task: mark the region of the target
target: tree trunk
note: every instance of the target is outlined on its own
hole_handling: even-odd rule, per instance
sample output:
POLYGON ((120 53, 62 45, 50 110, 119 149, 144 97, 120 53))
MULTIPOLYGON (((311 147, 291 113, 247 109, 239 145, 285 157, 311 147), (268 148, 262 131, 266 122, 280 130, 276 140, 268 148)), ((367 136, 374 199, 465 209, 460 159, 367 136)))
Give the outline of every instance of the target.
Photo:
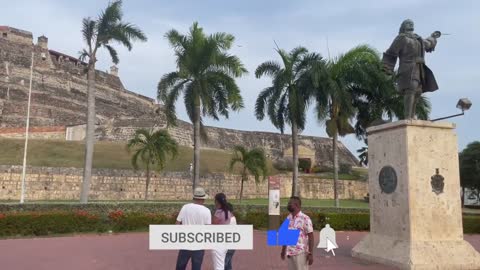
POLYGON ((334 177, 334 193, 335 207, 339 207, 338 188, 338 149, 337 144, 338 138, 338 134, 335 133, 334 137, 333 138, 333 157, 334 177))
POLYGON ((92 173, 94 146, 95 119, 96 115, 95 110, 95 62, 91 59, 89 64, 88 73, 87 96, 87 121, 86 126, 85 147, 84 166, 82 187, 81 191, 80 200, 81 203, 88 203, 88 198, 89 192, 92 173))
POLYGON ((243 196, 244 182, 245 178, 244 180, 244 176, 243 175, 241 179, 241 183, 240 198, 240 205, 242 202, 243 196))
POLYGON ((241 183, 240 198, 240 203, 242 203, 243 193, 244 186, 244 182, 246 179, 246 168, 244 168, 242 174, 241 179, 241 183))
POLYGON ((145 196, 145 201, 149 200, 148 199, 148 193, 150 181, 150 172, 149 165, 147 162, 146 171, 146 179, 145 196))
POLYGON ((292 123, 292 142, 293 162, 292 185, 292 196, 299 196, 298 187, 298 129, 296 123, 292 123))
POLYGON ((193 185, 193 191, 196 188, 199 180, 200 160, 200 146, 201 148, 200 141, 200 110, 199 99, 198 101, 198 105, 196 101, 194 112, 194 144, 194 164, 193 185))
POLYGON ((465 205, 465 200, 464 202, 465 194, 465 187, 460 187, 462 188, 461 199, 461 207, 463 208, 465 205))

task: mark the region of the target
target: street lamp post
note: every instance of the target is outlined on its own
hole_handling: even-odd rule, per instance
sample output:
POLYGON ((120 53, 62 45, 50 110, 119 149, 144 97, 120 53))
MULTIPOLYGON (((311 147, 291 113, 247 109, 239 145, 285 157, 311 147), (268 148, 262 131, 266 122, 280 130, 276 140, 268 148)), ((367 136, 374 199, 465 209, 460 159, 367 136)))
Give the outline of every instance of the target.
POLYGON ((27 157, 28 139, 29 135, 30 113, 31 97, 32 87, 33 77, 34 55, 34 49, 33 47, 31 58, 30 76, 29 89, 28 97, 27 112, 26 126, 25 135, 24 154, 23 159, 22 180, 21 183, 21 194, 20 203, 24 204, 25 196, 25 189, 26 167, 27 157))
POLYGON ((456 108, 460 109, 462 111, 461 113, 435 119, 429 120, 433 122, 437 121, 451 118, 464 115, 465 113, 465 111, 469 110, 472 105, 471 101, 467 98, 461 98, 463 99, 459 99, 458 104, 457 102, 456 108))

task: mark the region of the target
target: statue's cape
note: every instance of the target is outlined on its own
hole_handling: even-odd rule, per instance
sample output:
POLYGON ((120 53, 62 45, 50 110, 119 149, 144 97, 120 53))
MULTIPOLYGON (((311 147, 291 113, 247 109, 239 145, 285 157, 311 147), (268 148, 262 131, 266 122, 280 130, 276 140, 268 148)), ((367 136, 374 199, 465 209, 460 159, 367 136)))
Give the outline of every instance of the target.
POLYGON ((424 65, 424 75, 425 73, 424 80, 422 90, 424 92, 432 92, 438 90, 439 88, 433 73, 428 67, 429 66, 424 65))

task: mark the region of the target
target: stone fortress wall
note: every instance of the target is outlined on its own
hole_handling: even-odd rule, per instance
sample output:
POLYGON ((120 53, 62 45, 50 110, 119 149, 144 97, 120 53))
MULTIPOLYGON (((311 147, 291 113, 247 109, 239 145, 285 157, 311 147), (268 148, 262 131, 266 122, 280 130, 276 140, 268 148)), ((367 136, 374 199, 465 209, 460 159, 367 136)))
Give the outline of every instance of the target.
MULTIPOLYGON (((24 125, 27 106, 32 48, 35 53, 32 91, 31 126, 64 126, 82 124, 86 123, 86 110, 87 82, 84 63, 73 57, 48 49, 48 39, 44 37, 39 37, 36 45, 32 45, 33 38, 31 33, 23 31, 24 36, 29 33, 30 43, 23 41, 18 43, 17 30, 10 27, 0 27, 0 127, 20 127, 24 125), (46 58, 42 60, 42 54, 46 58)), ((153 116, 155 105, 152 99, 126 90, 116 72, 109 72, 96 71, 96 100, 97 120, 100 124, 110 118, 126 116, 136 118, 148 115, 153 116)))
MULTIPOLYGON (((72 140, 83 140, 85 131, 86 113, 87 81, 85 69, 86 64, 73 57, 48 49, 48 38, 41 35, 34 46, 32 33, 10 27, 0 26, 0 137, 23 138, 27 105, 32 49, 35 53, 32 92, 31 119, 31 127, 38 129, 31 135, 35 138, 52 139, 62 139, 61 133, 44 131, 45 128, 57 127, 65 129, 63 139, 72 140)), ((98 127, 96 132, 98 140, 127 141, 138 128, 166 128, 166 119, 161 107, 152 99, 126 90, 118 76, 118 68, 112 67, 110 72, 96 71, 96 110, 98 127)), ((267 132, 256 132, 207 127, 208 140, 202 147, 229 150, 234 144, 242 144, 248 147, 264 147, 272 160, 291 157, 291 136, 267 132)), ((311 158, 313 164, 331 164, 332 148, 330 139, 307 136, 299 136, 300 157, 311 158)), ((193 146, 192 136, 193 132, 191 124, 183 121, 178 121, 178 126, 169 128, 170 133, 180 145, 193 146)), ((357 159, 343 144, 339 143, 340 163, 357 164, 357 159)))
MULTIPOLYGON (((28 167, 26 181, 26 200, 78 200, 80 193, 82 178, 82 169, 71 168, 28 167)), ((93 200, 140 200, 144 199, 146 178, 144 173, 137 173, 130 170, 94 169, 89 198, 93 200)), ((166 172, 159 174, 153 172, 149 189, 149 200, 191 200, 191 177, 189 173, 183 172, 166 172)), ((206 189, 207 193, 212 196, 219 192, 223 192, 231 199, 238 198, 240 190, 240 176, 218 173, 201 177, 199 184, 206 189)), ((20 200, 22 166, 12 166, 0 165, 0 200, 20 200)), ((321 199, 333 199, 333 181, 301 175, 299 179, 299 191, 302 198, 321 199)), ((339 198, 344 199, 363 199, 367 192, 367 186, 365 181, 339 181, 339 198)), ((255 179, 251 178, 244 183, 244 198, 268 198, 268 189, 267 180, 255 185, 255 179)), ((291 193, 291 175, 284 174, 275 176, 280 178, 282 197, 289 197, 291 193)))

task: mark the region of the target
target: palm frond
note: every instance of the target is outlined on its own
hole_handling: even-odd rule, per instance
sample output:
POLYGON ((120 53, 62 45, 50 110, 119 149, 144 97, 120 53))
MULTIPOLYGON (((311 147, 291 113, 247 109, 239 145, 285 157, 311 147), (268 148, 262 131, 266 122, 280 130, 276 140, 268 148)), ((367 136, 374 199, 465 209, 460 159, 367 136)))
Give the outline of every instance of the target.
POLYGON ((187 41, 185 36, 180 34, 177 30, 173 29, 171 30, 169 30, 165 35, 170 44, 175 50, 180 49, 185 49, 186 47, 187 41))
POLYGON ((222 32, 218 32, 209 36, 209 39, 213 42, 222 50, 229 50, 231 47, 235 39, 233 35, 226 33, 222 32))
POLYGON ((82 33, 84 41, 87 43, 89 49, 91 50, 92 48, 92 44, 94 41, 96 35, 95 30, 96 26, 96 22, 90 18, 84 18, 82 21, 82 33))
MULTIPOLYGON (((168 93, 171 89, 173 87, 178 83, 181 79, 178 72, 169 72, 171 73, 164 74, 161 79, 157 86, 157 99, 166 102, 166 98, 168 93)), ((182 85, 188 81, 189 80, 184 80, 183 84, 182 85)))
POLYGON ((88 60, 90 56, 88 52, 84 49, 81 51, 79 51, 79 57, 78 59, 83 62, 87 62, 87 58, 88 60))
POLYGON ((121 21, 123 16, 121 8, 122 4, 122 0, 115 0, 117 1, 110 2, 105 10, 101 12, 98 18, 96 26, 98 40, 101 42, 108 38, 110 30, 114 27, 117 22, 121 21))
POLYGON ((148 40, 146 36, 137 26, 129 23, 118 23, 110 30, 109 35, 112 41, 118 42, 124 46, 129 50, 132 50, 132 41, 140 41, 144 42, 148 40))
POLYGON ((259 65, 255 71, 255 74, 256 78, 259 78, 265 75, 270 76, 275 76, 281 69, 281 67, 277 62, 273 61, 267 61, 259 65))
POLYGON ((230 76, 235 77, 240 77, 243 75, 248 73, 247 69, 245 68, 238 57, 232 55, 222 54, 224 53, 215 55, 213 67, 226 73, 230 76))
POLYGON ((265 109, 267 102, 269 98, 275 91, 276 90, 272 87, 268 87, 261 91, 261 92, 258 96, 255 105, 255 115, 258 120, 263 120, 265 116, 265 109))
POLYGON ((104 46, 108 51, 112 59, 112 61, 114 64, 118 64, 119 62, 118 54, 117 52, 112 46, 108 45, 104 45, 104 46))
POLYGON ((303 55, 308 53, 308 51, 305 47, 299 46, 291 50, 290 55, 291 62, 294 64, 300 61, 302 60, 300 59, 303 55))

